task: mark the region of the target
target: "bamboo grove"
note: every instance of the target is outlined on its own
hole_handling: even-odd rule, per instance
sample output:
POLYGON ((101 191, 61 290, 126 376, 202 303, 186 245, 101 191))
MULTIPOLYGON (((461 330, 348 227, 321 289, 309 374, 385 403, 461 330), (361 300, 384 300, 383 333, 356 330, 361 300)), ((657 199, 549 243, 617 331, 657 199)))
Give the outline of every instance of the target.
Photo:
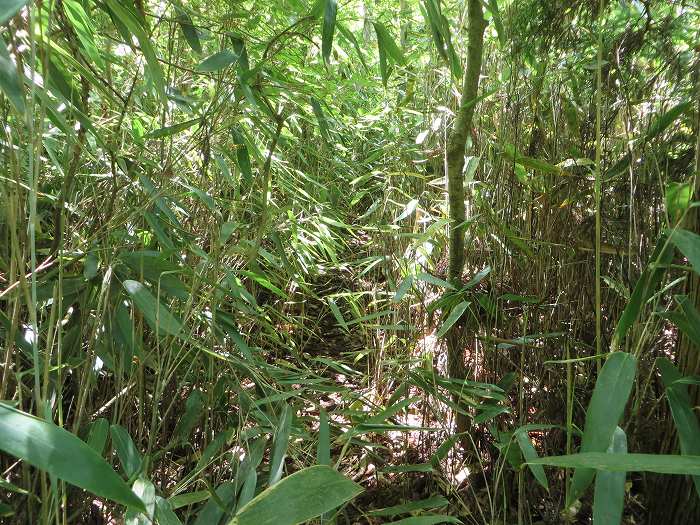
POLYGON ((700 522, 700 214, 700 8, 694 0, 1 0, 0 22, 0 522, 42 524, 383 524, 680 524, 700 522))

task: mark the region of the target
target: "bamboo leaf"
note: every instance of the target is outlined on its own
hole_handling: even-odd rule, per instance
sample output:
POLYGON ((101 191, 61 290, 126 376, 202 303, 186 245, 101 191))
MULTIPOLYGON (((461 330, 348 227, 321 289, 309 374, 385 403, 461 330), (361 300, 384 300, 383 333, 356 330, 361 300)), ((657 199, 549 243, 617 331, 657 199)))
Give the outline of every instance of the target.
POLYGON ((106 0, 106 4, 118 20, 135 36, 139 43, 142 52, 146 60, 147 68, 156 90, 159 97, 163 103, 167 103, 166 89, 166 84, 164 75, 156 54, 149 38, 138 19, 125 7, 117 0, 106 0))
POLYGON ((18 113, 22 115, 25 111, 25 106, 23 86, 18 74, 16 65, 10 56, 4 40, 0 35, 0 88, 5 94, 18 113))
POLYGON ((330 430, 327 412, 322 407, 319 412, 319 433, 317 449, 317 463, 320 465, 324 465, 331 466, 330 438, 330 430))
POLYGON ((4 404, 0 403, 0 449, 6 453, 22 460, 49 474, 101 497, 141 510, 145 510, 143 503, 131 490, 105 460, 96 453, 91 447, 69 432, 51 423, 40 420, 28 414, 4 404))
POLYGON ((261 493, 241 509, 230 523, 230 525, 296 525, 312 519, 341 505, 358 495, 363 489, 358 485, 328 466, 316 465, 296 472, 261 493))
POLYGON ((201 54, 202 50, 198 32, 191 18, 187 12, 178 6, 174 6, 177 13, 177 16, 176 20, 178 23, 188 44, 196 53, 201 54))
POLYGON ((563 468, 570 468, 590 470, 602 470, 614 472, 651 472, 663 474, 675 474, 696 476, 700 475, 700 456, 669 455, 661 454, 610 454, 603 452, 587 452, 576 454, 544 457, 531 461, 531 464, 547 465, 563 468))
POLYGON ((337 11, 337 0, 325 0, 324 15, 322 31, 322 54, 325 64, 329 63, 336 23, 337 11))
MULTIPOLYGON (((612 525, 621 523, 624 504, 626 472, 619 472, 598 471, 596 475, 595 483, 593 509, 593 525, 612 525)), ((625 433, 620 427, 616 427, 610 445, 607 450, 608 454, 627 454, 627 441, 625 433)))
POLYGON ((280 417, 276 434, 274 439, 272 455, 270 461, 270 474, 268 484, 271 487, 281 479, 284 467, 284 459, 287 451, 290 435, 293 416, 293 410, 289 405, 285 404, 280 417))
POLYGON ((8 20, 16 15, 22 7, 28 3, 28 0, 3 0, 0 4, 0 25, 5 24, 8 20))
POLYGON ((460 318, 466 309, 469 307, 470 303, 469 301, 462 301, 455 306, 451 311, 447 319, 443 324, 440 329, 436 334, 437 338, 443 337, 449 330, 460 318))
POLYGON ((119 425, 111 425, 110 432, 113 446, 121 463, 122 467, 128 478, 132 478, 140 472, 142 464, 142 458, 127 430, 123 427, 119 425))
POLYGON ((671 232, 670 236, 670 240, 684 255, 692 266, 695 273, 700 274, 700 235, 684 229, 678 229, 671 232))
MULTIPOLYGON (((686 384, 679 382, 683 377, 675 366, 666 358, 657 358, 657 365, 661 373, 661 378, 666 390, 666 395, 678 434, 681 453, 685 456, 700 456, 700 424, 693 408, 686 384)), ((696 491, 700 496, 700 476, 693 476, 696 491)))
POLYGON ((139 282, 131 280, 125 280, 123 285, 136 307, 143 315, 147 322, 156 333, 178 336, 182 331, 182 325, 180 321, 174 317, 166 307, 156 299, 146 287, 139 282))
POLYGON ((200 118, 196 118, 187 121, 157 129, 148 133, 143 137, 146 139, 154 139, 161 138, 173 135, 190 128, 196 124, 200 123, 201 119, 200 118))
POLYGON ((74 29, 80 43, 89 59, 101 68, 104 68, 104 61, 98 49, 94 39, 93 24, 83 7, 77 0, 64 0, 63 3, 66 15, 74 29))
MULTIPOLYGON (((587 412, 583 436, 581 444, 581 453, 594 453, 606 451, 608 447, 625 408, 633 385, 636 372, 636 358, 630 354, 617 352, 608 357, 598 376, 587 412)), ((579 498, 590 484, 595 476, 595 471, 591 469, 577 469, 572 478, 568 504, 579 498)))
MULTIPOLYGON (((515 436, 521 451, 526 462, 534 460, 539 457, 531 441, 527 430, 522 428, 515 431, 515 436)), ((541 465, 532 464, 528 464, 528 466, 538 483, 549 492, 549 487, 547 478, 544 469, 541 465)))
POLYGON ((239 56, 232 52, 227 50, 223 50, 213 54, 206 58, 196 66, 196 70, 200 72, 215 72, 235 64, 238 60, 239 56))

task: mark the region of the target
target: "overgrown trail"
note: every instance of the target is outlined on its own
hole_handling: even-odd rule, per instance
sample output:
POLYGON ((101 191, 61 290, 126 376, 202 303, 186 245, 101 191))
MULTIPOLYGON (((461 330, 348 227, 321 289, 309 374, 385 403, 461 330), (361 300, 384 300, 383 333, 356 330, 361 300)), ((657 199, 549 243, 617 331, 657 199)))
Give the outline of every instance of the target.
POLYGON ((700 303, 700 47, 700 9, 688 0, 345 0, 210 1, 192 0, 2 0, 0 15, 0 522, 16 524, 294 525, 307 522, 325 524, 673 524, 700 523, 700 303))

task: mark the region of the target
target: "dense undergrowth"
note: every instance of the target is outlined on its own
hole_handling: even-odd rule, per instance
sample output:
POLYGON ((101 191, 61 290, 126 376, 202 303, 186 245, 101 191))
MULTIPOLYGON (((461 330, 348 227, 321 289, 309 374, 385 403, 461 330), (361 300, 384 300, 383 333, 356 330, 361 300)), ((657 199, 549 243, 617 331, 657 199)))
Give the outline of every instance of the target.
POLYGON ((700 520, 700 427, 698 423, 700 226, 695 205, 700 161, 700 12, 695 2, 680 0, 520 0, 232 1, 8 0, 0 3, 0 200, 0 469, 0 520, 9 523, 295 524, 303 522, 380 524, 693 523, 700 520), (465 222, 450 225, 447 194, 448 148, 461 107, 475 108, 464 149, 465 222), (467 34, 477 7, 487 20, 477 98, 463 99, 467 34), (450 228, 465 232, 464 269, 456 280, 450 276, 450 228), (459 349, 465 377, 450 376, 446 339, 459 349))

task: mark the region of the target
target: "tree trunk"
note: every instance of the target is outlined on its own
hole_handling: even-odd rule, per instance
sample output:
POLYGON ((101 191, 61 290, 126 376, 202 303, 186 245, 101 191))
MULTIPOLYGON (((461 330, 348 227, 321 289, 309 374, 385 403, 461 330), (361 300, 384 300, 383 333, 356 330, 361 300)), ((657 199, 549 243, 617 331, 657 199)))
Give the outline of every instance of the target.
MULTIPOLYGON (((463 173, 465 158, 465 148, 472 124, 481 71, 483 51, 483 36, 486 25, 480 0, 468 0, 468 40, 466 69, 464 74, 461 98, 456 120, 447 144, 447 171, 450 227, 449 238, 449 258, 448 275, 449 281, 457 287, 462 288, 461 276, 464 264, 464 243, 465 197, 463 173)), ((448 359, 448 372, 451 378, 465 378, 463 329, 459 323, 455 323, 447 335, 448 359)), ((456 418, 458 433, 468 430, 468 420, 465 415, 457 413, 456 418)))

